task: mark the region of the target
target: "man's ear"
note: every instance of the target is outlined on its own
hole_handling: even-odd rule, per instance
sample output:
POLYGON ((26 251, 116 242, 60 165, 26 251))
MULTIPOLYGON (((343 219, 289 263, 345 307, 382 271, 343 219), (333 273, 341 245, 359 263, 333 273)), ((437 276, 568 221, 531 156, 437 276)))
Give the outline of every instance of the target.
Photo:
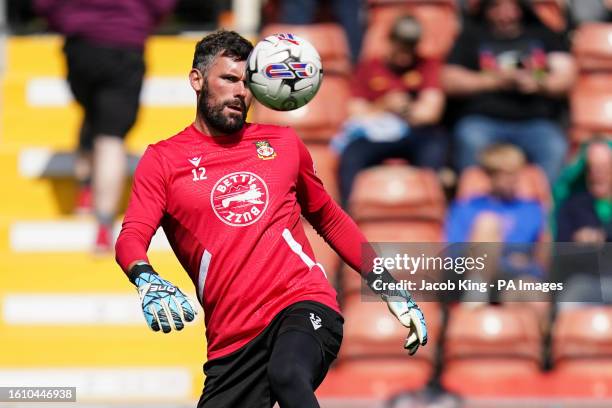
POLYGON ((191 86, 194 91, 198 93, 202 91, 204 84, 204 78, 202 74, 198 69, 194 68, 190 71, 189 76, 189 78, 191 86))

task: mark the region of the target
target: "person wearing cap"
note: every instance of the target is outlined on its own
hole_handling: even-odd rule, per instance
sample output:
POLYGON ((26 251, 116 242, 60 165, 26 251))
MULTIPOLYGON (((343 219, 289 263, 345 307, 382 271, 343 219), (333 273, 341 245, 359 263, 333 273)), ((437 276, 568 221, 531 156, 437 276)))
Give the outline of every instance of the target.
POLYGON ((352 81, 352 97, 349 103, 350 117, 340 132, 332 141, 332 148, 340 155, 339 170, 341 197, 343 206, 347 206, 354 179, 362 169, 379 164, 390 158, 402 158, 417 166, 439 168, 445 164, 446 154, 446 135, 437 125, 442 115, 445 99, 439 81, 441 61, 420 57, 417 50, 422 31, 421 26, 414 17, 405 14, 395 21, 389 33, 389 49, 385 58, 364 60, 357 66, 352 81))

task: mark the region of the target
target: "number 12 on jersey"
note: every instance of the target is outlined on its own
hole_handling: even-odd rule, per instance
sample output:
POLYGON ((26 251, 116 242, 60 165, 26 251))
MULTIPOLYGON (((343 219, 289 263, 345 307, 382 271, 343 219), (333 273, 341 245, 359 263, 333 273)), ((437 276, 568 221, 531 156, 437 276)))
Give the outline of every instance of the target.
POLYGON ((204 167, 201 167, 197 169, 192 169, 193 178, 193 182, 207 179, 207 178, 206 174, 205 176, 206 170, 204 167))

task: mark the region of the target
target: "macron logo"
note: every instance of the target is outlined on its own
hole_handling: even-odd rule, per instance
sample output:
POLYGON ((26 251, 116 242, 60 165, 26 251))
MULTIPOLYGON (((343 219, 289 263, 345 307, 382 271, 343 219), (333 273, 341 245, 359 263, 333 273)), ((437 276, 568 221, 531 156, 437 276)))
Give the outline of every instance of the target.
POLYGON ((312 324, 315 331, 322 327, 322 319, 318 316, 313 313, 310 313, 310 320, 312 324))
POLYGON ((199 165, 201 160, 201 156, 199 157, 195 157, 187 160, 193 165, 193 166, 197 168, 199 165))

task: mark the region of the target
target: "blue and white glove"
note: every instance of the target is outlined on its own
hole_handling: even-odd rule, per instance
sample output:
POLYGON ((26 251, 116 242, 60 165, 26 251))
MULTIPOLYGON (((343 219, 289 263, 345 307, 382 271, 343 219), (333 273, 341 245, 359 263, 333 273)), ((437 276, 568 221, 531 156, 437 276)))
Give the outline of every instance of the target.
POLYGON ((139 264, 131 268, 129 276, 132 282, 137 287, 145 319, 150 328, 154 331, 158 331, 161 329, 165 334, 173 330, 182 330, 187 322, 193 321, 197 313, 197 309, 188 297, 178 288, 158 275, 149 264, 139 264))
POLYGON ((414 355, 420 346, 425 346, 428 339, 426 322, 422 312, 408 291, 404 290, 378 290, 374 289, 373 284, 376 280, 380 280, 384 283, 396 283, 396 280, 390 275, 388 271, 384 271, 383 273, 379 274, 370 273, 366 279, 370 287, 377 293, 381 295, 382 299, 386 302, 389 309, 396 317, 402 325, 409 329, 409 333, 404 344, 404 348, 408 350, 410 355, 414 355))

